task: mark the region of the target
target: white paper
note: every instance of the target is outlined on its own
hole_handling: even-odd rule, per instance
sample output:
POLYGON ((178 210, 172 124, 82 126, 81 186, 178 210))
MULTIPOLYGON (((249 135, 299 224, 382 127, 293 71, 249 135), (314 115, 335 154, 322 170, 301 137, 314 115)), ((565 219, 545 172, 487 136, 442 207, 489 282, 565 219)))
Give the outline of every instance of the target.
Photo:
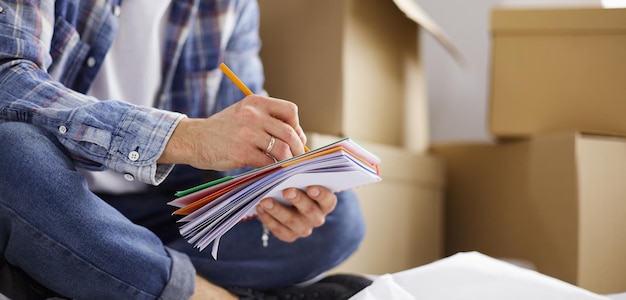
POLYGON ((375 280, 373 284, 352 297, 351 300, 397 299, 444 300, 499 300, 503 299, 512 300, 533 300, 537 299, 562 300, 606 300, 610 299, 532 270, 522 268, 484 255, 477 252, 469 252, 456 254, 427 265, 381 277, 375 280), (406 292, 405 298, 387 298, 385 293, 389 292, 393 295, 402 295, 398 288, 406 292))

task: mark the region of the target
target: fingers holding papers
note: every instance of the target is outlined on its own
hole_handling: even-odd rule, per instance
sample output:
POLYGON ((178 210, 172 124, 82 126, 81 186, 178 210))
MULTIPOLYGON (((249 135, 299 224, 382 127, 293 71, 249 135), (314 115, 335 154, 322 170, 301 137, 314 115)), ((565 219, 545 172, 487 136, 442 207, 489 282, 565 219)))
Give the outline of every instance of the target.
POLYGON ((262 200, 260 205, 257 208, 258 217, 261 221, 272 233, 277 238, 286 242, 292 242, 299 238, 306 237, 310 235, 315 228, 323 225, 328 214, 333 211, 336 205, 337 201, 336 195, 325 188, 316 186, 312 186, 307 188, 306 192, 291 188, 283 191, 283 197, 293 205, 291 206, 285 206, 270 198, 262 200))

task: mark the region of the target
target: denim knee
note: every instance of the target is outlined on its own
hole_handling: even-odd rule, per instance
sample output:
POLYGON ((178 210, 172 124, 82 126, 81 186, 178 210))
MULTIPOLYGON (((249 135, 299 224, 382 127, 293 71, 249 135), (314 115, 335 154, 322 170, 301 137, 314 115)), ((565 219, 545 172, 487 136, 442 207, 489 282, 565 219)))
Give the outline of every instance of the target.
POLYGON ((52 134, 28 123, 0 123, 0 193, 0 251, 7 263, 18 267, 42 285, 63 295, 74 298, 107 299, 131 298, 136 299, 153 299, 159 297, 174 299, 191 295, 195 278, 195 271, 186 255, 174 256, 151 231, 134 224, 120 213, 88 190, 84 177, 76 171, 68 152, 52 134))
POLYGON ((28 132, 35 131, 38 129, 32 125, 24 123, 18 122, 0 122, 0 143, 0 157, 2 157, 3 164, 8 163, 9 155, 15 154, 17 149, 23 141, 28 132))
MULTIPOLYGON (((54 136, 46 131, 31 124, 20 122, 5 122, 0 124, 0 155, 0 166, 2 170, 9 170, 13 169, 16 172, 28 172, 28 169, 40 169, 40 165, 42 161, 46 161, 53 158, 48 155, 51 149, 60 150, 67 155, 66 150, 54 136), (16 170, 19 166, 20 170, 16 170)), ((62 157, 62 161, 68 168, 72 162, 66 157, 62 157)))
POLYGON ((53 178, 54 174, 47 167, 54 166, 68 168, 73 168, 72 163, 64 148, 53 135, 33 125, 20 122, 6 122, 0 124, 0 168, 0 189, 6 191, 14 191, 17 189, 24 188, 23 195, 29 195, 30 190, 26 187, 30 184, 44 184, 36 180, 39 176, 53 178), (64 153, 60 155, 56 155, 53 153, 64 153))

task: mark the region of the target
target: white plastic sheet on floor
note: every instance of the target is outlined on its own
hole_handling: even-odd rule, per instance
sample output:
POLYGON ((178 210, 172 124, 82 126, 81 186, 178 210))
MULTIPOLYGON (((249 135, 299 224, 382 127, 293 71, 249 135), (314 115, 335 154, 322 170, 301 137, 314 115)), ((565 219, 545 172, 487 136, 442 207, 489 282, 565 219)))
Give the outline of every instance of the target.
POLYGON ((460 300, 468 299, 493 300, 505 299, 510 300, 546 299, 555 300, 608 300, 625 299, 620 295, 609 296, 596 294, 552 277, 499 260, 490 257, 477 252, 465 252, 456 254, 429 264, 397 273, 378 276, 371 285, 351 298, 351 300, 460 300))

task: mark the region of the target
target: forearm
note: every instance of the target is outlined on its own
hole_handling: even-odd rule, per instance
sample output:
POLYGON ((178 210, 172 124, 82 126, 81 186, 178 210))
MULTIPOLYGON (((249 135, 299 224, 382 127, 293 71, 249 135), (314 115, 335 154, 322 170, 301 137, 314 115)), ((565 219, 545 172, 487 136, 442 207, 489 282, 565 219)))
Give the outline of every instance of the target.
POLYGON ((0 122, 14 121, 27 122, 41 127, 55 134, 72 155, 78 166, 94 169, 107 167, 120 172, 132 174, 141 181, 157 185, 165 176, 170 168, 166 166, 157 167, 156 161, 163 150, 176 125, 183 115, 149 108, 138 107, 119 101, 99 101, 71 90, 52 80, 42 70, 32 67, 26 63, 0 67, 0 122), (133 151, 141 155, 137 158, 130 156, 133 151))
POLYGON ((82 38, 65 20, 55 20, 55 1, 2 1, 3 11, 0 21, 0 122, 11 122, 15 121, 31 123, 53 133, 69 151, 77 166, 93 169, 111 168, 116 171, 133 174, 136 179, 156 185, 163 180, 171 166, 157 165, 156 162, 178 122, 184 115, 148 108, 139 107, 120 101, 102 101, 85 95, 65 86, 63 82, 71 85, 72 79, 82 67, 81 61, 86 57, 84 41, 77 39, 82 38))

